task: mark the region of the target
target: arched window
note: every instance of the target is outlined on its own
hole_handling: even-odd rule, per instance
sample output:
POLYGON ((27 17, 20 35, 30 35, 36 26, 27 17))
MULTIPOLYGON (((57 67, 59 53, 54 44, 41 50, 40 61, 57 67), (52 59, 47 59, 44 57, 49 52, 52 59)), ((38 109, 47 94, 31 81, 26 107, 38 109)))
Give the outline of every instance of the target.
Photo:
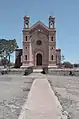
POLYGON ((27 40, 27 35, 26 37, 26 42, 27 40))
POLYGON ((54 47, 50 48, 53 49, 53 48, 54 47))
POLYGON ((36 43, 37 45, 41 45, 42 44, 41 40, 37 40, 36 43))
POLYGON ((25 60, 27 60, 27 55, 25 55, 25 60))
POLYGON ((51 60, 53 60, 53 54, 51 57, 51 60))
POLYGON ((53 41, 53 35, 51 38, 51 41, 53 41))

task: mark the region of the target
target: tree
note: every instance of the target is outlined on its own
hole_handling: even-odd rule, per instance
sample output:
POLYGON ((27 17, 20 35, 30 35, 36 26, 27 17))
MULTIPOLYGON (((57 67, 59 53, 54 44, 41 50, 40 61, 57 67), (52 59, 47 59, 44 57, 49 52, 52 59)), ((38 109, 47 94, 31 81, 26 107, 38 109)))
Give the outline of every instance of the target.
POLYGON ((79 64, 74 64, 74 68, 79 68, 79 64))
POLYGON ((73 66, 70 62, 66 61, 68 62, 64 62, 63 64, 65 68, 73 68, 73 66))
POLYGON ((1 60, 1 64, 5 67, 4 68, 6 67, 6 64, 7 66, 9 61, 4 57, 5 58, 1 60))
POLYGON ((1 39, 0 40, 0 53, 2 58, 3 56, 3 60, 6 56, 6 58, 9 57, 9 65, 10 63, 10 58, 11 54, 15 51, 16 47, 17 49, 18 47, 16 40, 16 39, 11 40, 1 39))
POLYGON ((65 60, 65 56, 63 54, 61 57, 61 61, 64 61, 65 60))

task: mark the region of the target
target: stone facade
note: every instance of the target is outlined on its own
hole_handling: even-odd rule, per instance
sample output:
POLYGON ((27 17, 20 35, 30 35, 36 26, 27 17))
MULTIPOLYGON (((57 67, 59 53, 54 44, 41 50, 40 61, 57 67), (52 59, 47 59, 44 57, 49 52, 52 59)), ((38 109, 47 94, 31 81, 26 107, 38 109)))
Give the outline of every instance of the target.
MULTIPOLYGON (((36 68, 49 67, 56 67, 57 62, 56 59, 57 61, 56 56, 56 54, 59 54, 55 52, 57 52, 56 49, 56 34, 55 21, 55 17, 50 16, 49 19, 49 27, 48 27, 45 25, 40 21, 36 22, 33 26, 30 27, 30 17, 26 16, 24 18, 23 38, 23 45, 22 60, 22 67, 26 67, 33 66, 36 68)), ((58 56, 60 55, 57 55, 57 57, 58 56)))

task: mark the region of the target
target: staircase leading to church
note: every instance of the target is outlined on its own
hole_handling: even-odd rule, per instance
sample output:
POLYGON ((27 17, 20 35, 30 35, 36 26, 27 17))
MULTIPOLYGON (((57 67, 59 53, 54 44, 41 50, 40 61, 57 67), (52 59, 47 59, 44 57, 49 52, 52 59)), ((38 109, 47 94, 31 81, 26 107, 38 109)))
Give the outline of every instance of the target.
POLYGON ((39 68, 37 69, 33 69, 33 73, 40 73, 44 70, 40 68, 39 68))

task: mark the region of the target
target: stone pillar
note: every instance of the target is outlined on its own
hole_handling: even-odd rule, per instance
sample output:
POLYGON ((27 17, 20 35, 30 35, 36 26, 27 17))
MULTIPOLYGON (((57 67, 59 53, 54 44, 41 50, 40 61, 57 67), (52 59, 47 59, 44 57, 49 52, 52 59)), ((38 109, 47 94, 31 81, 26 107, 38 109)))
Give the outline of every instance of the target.
POLYGON ((32 66, 33 66, 33 58, 32 49, 32 45, 30 41, 29 46, 29 65, 32 66))

